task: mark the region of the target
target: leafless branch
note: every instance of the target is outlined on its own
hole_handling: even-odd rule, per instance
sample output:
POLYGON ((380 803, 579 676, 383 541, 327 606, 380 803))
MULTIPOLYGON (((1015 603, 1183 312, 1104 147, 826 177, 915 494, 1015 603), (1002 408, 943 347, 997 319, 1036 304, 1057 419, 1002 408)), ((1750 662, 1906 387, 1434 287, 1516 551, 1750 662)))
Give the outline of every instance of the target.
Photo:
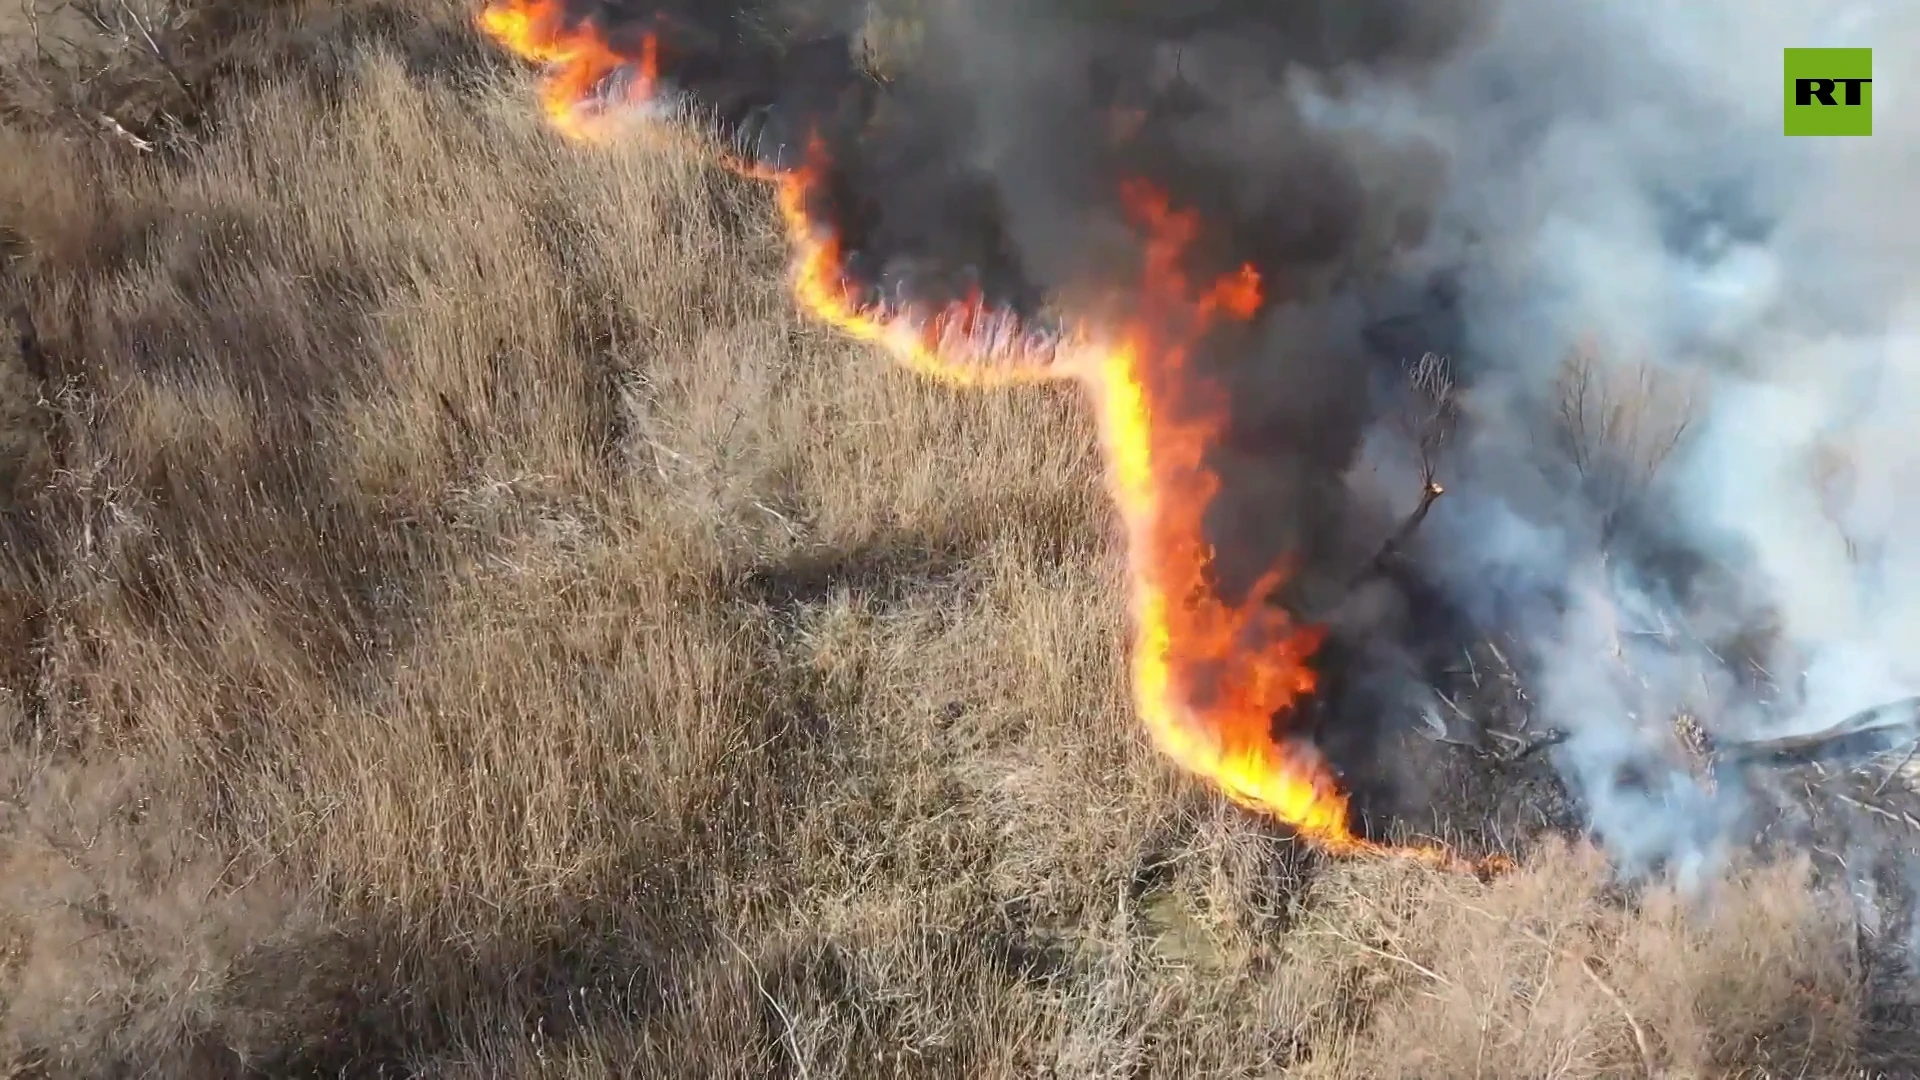
POLYGON ((1371 559, 1361 567, 1351 583, 1352 588, 1385 571, 1413 536, 1445 489, 1437 480, 1440 455, 1457 421, 1458 409, 1449 361, 1436 354, 1428 353, 1408 368, 1410 401, 1397 420, 1401 433, 1418 454, 1422 488, 1418 505, 1383 542, 1371 559))
POLYGON ((1458 409, 1450 363, 1447 358, 1428 352, 1408 368, 1408 380, 1412 398, 1403 417, 1403 430, 1419 454, 1423 487, 1435 489, 1439 456, 1457 423, 1458 409))
POLYGON ((1590 960, 1584 958, 1577 963, 1580 969, 1598 989, 1613 1002, 1629 1025, 1646 1074, 1650 1078, 1659 1075, 1654 1064, 1655 1059, 1645 1030, 1626 1003, 1622 995, 1604 980, 1590 960))
POLYGON ((94 120, 107 131, 139 152, 150 153, 155 149, 154 143, 135 134, 112 116, 104 112, 95 112, 94 120))
POLYGON ((1555 439, 1601 513, 1603 537, 1611 535, 1622 515, 1636 506, 1690 429, 1695 405, 1692 385, 1671 373, 1648 364, 1607 365, 1597 360, 1592 349, 1579 349, 1567 357, 1559 371, 1555 439))

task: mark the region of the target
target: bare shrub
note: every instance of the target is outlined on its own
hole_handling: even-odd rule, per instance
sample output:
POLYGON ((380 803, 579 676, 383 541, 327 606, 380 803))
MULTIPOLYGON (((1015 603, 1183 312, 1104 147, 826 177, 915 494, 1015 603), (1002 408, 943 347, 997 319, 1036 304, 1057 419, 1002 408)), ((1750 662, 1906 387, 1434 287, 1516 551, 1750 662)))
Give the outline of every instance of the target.
POLYGON ((1407 373, 1410 395, 1407 407, 1397 415, 1396 422, 1409 444, 1416 449, 1420 464, 1422 487, 1428 489, 1437 488, 1438 470, 1442 453, 1458 424, 1459 408, 1450 362, 1448 358, 1428 352, 1408 367, 1407 373))
POLYGON ((1648 363, 1606 363, 1587 348, 1571 353, 1563 363, 1558 378, 1558 424, 1553 437, 1600 513, 1602 538, 1610 537, 1624 516, 1640 508, 1652 484, 1690 428, 1695 410, 1694 387, 1689 379, 1648 363))

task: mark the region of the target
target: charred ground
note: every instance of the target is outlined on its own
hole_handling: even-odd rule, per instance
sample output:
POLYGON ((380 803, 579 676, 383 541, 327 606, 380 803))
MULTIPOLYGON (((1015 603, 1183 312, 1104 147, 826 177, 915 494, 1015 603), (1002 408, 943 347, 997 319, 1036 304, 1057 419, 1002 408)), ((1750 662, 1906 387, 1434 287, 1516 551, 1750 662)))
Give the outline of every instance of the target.
MULTIPOLYGON (((1697 910, 1659 889, 1623 896, 1593 851, 1538 837, 1562 821, 1510 646, 1471 632, 1403 570, 1367 570, 1404 515, 1381 514, 1326 579, 1382 578, 1299 601, 1350 607, 1331 654, 1328 735, 1380 817, 1519 853, 1521 869, 1492 883, 1400 864, 1327 862, 1169 771, 1132 727, 1122 686, 1117 559, 1086 413, 1069 389, 960 396, 918 381, 800 319, 781 291, 784 251, 763 194, 685 144, 564 147, 530 115, 527 83, 478 46, 464 7, 354 5, 233 10, 45 9, 11 33, 0 173, 12 323, 4 355, 6 746, 0 767, 0 1066, 23 1075, 1239 1075, 1366 1076, 1834 1074, 1877 1058, 1857 909, 1794 862, 1730 874, 1697 910), (1387 726, 1379 665, 1399 663, 1461 705, 1439 741, 1387 726), (1383 627, 1413 623, 1422 649, 1375 656, 1383 627), (43 47, 56 25, 76 52, 43 47)), ((1855 776, 1847 797, 1887 809, 1889 785, 1855 776)), ((1247 452, 1287 433, 1250 422, 1247 452)))

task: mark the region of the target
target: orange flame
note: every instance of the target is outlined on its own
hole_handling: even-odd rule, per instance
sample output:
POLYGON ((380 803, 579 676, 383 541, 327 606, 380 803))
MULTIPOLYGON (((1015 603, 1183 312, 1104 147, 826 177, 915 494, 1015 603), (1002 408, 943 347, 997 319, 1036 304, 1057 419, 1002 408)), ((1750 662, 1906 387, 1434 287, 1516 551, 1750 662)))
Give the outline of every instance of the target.
MULTIPOLYGON (((735 171, 772 183, 793 247, 792 290, 801 308, 857 339, 879 345, 912 370, 953 384, 979 386, 1077 378, 1096 402, 1109 482, 1126 534, 1131 591, 1131 683, 1135 705, 1159 750, 1245 807, 1271 815, 1330 852, 1398 855, 1445 866, 1495 870, 1498 860, 1468 865, 1440 847, 1392 847, 1359 837, 1350 828, 1348 801, 1320 752, 1303 739, 1275 740, 1273 725, 1316 688, 1310 660, 1324 637, 1321 629, 1297 625, 1270 600, 1287 576, 1285 565, 1266 572, 1237 604, 1219 596, 1211 579, 1213 554, 1202 524, 1221 483, 1205 457, 1224 435, 1229 410, 1221 392, 1187 370, 1192 350, 1219 321, 1249 322, 1263 303, 1263 282, 1251 264, 1197 289, 1182 269, 1202 223, 1143 181, 1122 184, 1122 202, 1146 241, 1141 289, 1113 334, 1082 328, 1059 340, 1028 338, 1010 315, 992 310, 978 295, 936 311, 868 302, 846 272, 840 236, 811 209, 825 176, 825 150, 815 139, 801 167, 777 172, 730 160, 735 171)), ((606 104, 646 105, 659 84, 658 45, 649 35, 636 56, 623 56, 587 25, 565 25, 558 0, 495 0, 480 16, 480 27, 517 55, 547 67, 541 98, 558 129, 573 138, 598 138, 606 104), (609 102, 606 87, 626 75, 623 102, 609 102)))
POLYGON ((1306 744, 1284 745, 1273 739, 1273 721, 1315 688, 1308 660, 1321 641, 1319 630, 1297 627, 1267 599, 1284 579, 1280 569, 1267 572, 1238 606, 1221 598, 1210 580, 1213 552, 1202 530, 1204 517, 1221 484, 1204 456, 1224 435, 1226 405, 1186 371, 1190 350, 1218 316, 1242 322, 1254 316, 1263 297, 1258 273, 1251 265, 1195 293, 1180 266, 1200 224, 1193 213, 1175 211, 1160 192, 1141 182, 1123 185, 1123 201, 1147 238, 1143 292, 1131 319, 1090 382, 1097 401, 1114 496, 1127 530, 1135 633, 1131 658, 1135 703, 1160 749, 1189 770, 1210 779, 1236 801, 1272 814, 1318 842, 1343 849, 1357 842, 1348 829, 1348 806, 1323 762, 1306 744))
POLYGON ((613 47, 595 28, 584 23, 568 25, 563 6, 556 0, 495 0, 477 16, 480 29, 514 54, 543 66, 548 71, 541 90, 542 103, 551 122, 564 133, 579 138, 596 133, 596 124, 610 106, 642 107, 653 99, 658 85, 659 57, 657 34, 649 32, 641 39, 638 56, 628 56, 613 47), (609 101, 605 97, 618 75, 629 79, 619 101, 609 101))
MULTIPOLYGON (((1068 371, 1061 343, 1025 339, 1015 319, 992 311, 978 294, 929 315, 913 310, 862 304, 858 287, 847 280, 839 236, 809 213, 809 203, 820 182, 825 152, 816 138, 809 145, 806 163, 798 169, 768 176, 776 186, 777 201, 794 248, 793 291, 802 308, 859 340, 879 345, 912 370, 953 384, 975 386, 1044 381, 1060 377, 1068 371)), ((764 170, 742 168, 753 175, 765 175, 764 170)))

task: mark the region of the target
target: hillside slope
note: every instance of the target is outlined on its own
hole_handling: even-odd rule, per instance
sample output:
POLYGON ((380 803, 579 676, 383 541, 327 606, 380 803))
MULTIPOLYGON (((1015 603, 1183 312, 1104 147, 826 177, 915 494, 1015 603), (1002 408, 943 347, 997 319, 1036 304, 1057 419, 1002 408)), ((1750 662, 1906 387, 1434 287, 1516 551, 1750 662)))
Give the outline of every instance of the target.
MULTIPOLYGON (((0 1074, 24 1076, 1557 1076, 1839 1076, 1858 1059, 1863 1031, 1850 915, 1799 866, 1754 869, 1686 902, 1660 892, 1623 899, 1591 850, 1548 842, 1492 883, 1402 864, 1326 861, 1173 772, 1135 729, 1122 683, 1120 570, 1086 409, 1068 387, 954 394, 806 321, 784 295, 784 245, 764 191, 721 170, 690 140, 655 138, 584 150, 544 130, 525 80, 480 47, 459 7, 412 8, 310 5, 197 15, 159 76, 127 58, 127 86, 162 96, 138 118, 114 102, 21 96, 66 70, 14 49, 0 178, 11 326, 0 371, 0 601, 7 741, 0 753, 0 1074), (183 71, 194 100, 166 101, 167 66, 183 71)), ((88 49, 136 49, 96 30, 88 49)))

